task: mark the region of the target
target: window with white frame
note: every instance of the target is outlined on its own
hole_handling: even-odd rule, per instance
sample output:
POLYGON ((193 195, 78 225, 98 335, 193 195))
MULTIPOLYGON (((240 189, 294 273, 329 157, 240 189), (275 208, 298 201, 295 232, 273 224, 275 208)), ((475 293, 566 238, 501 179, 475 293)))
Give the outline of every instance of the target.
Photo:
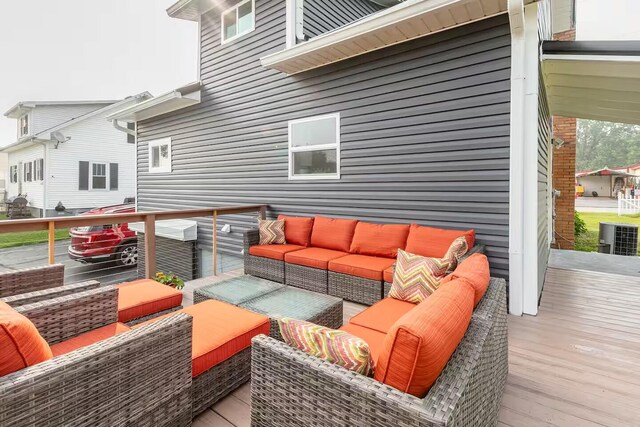
POLYGON ((91 188, 91 189, 96 190, 107 190, 107 165, 104 163, 92 163, 91 188))
POLYGON ((149 142, 149 173, 169 173, 172 171, 171 160, 171 138, 164 138, 166 139, 157 140, 149 142))
POLYGON ((340 179, 340 114, 335 114, 327 115, 290 121, 288 126, 289 140, 289 179, 340 179))
POLYGON ((12 165, 14 166, 10 166, 10 182, 13 183, 17 183, 18 181, 18 166, 16 165, 12 165))
POLYGON ((44 166, 44 160, 41 158, 33 161, 33 165, 34 173, 33 175, 34 181, 43 181, 44 171, 43 172, 44 166))
POLYGON ((222 13, 221 18, 221 40, 223 44, 239 37, 254 30, 255 28, 255 0, 246 0, 231 8, 222 13))
POLYGON ((18 131, 19 137, 23 136, 28 135, 29 131, 29 118, 28 114, 23 114, 18 120, 18 131))

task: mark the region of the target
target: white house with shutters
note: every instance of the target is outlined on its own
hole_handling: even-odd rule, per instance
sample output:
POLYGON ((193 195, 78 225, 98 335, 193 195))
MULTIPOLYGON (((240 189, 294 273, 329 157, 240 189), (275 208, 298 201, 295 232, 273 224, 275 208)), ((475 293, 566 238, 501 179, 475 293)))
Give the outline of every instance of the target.
POLYGON ((0 152, 8 153, 8 168, 6 179, 7 199, 20 195, 27 198, 33 217, 40 217, 61 215, 61 207, 65 207, 64 214, 76 214, 96 207, 120 204, 127 198, 135 198, 135 138, 132 123, 125 129, 106 120, 106 116, 113 112, 143 101, 151 97, 148 91, 122 100, 96 101, 20 102, 5 113, 6 118, 17 120, 17 140, 1 148, 0 152))

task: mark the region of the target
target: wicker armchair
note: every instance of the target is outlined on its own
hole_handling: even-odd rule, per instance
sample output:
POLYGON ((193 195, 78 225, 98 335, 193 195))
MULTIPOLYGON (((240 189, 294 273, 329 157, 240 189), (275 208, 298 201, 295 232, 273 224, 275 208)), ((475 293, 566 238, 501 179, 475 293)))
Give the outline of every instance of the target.
POLYGON ((280 283, 284 283, 285 277, 285 262, 277 260, 261 257, 251 255, 249 252, 250 247, 259 244, 260 238, 258 229, 250 229, 244 233, 243 243, 244 249, 244 273, 250 275, 274 281, 280 283))
POLYGON ((261 336, 254 338, 252 348, 252 426, 297 426, 301 425, 332 426, 364 425, 371 426, 489 426, 496 425, 507 372, 506 281, 492 278, 489 291, 483 299, 494 300, 483 306, 483 316, 474 316, 463 339, 436 382, 423 400, 300 351, 272 338, 261 336))
POLYGON ((48 265, 8 272, 4 272, 0 273, 0 298, 3 298, 15 295, 59 287, 63 285, 64 279, 64 265, 60 264, 48 265))
MULTIPOLYGON (((176 314, 140 328, 126 332, 10 374, 0 377, 0 425, 8 425, 16 427, 37 425, 94 426, 128 425, 161 426, 187 426, 191 424, 192 413, 191 386, 191 344, 192 318, 185 314, 176 314)), ((50 345, 117 321, 117 288, 106 286, 14 308, 29 318, 50 345)))

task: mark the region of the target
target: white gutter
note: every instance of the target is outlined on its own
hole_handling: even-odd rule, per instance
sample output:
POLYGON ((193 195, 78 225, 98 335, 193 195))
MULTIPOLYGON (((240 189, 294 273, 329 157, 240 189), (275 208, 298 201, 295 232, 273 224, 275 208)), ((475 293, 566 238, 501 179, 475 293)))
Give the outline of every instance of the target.
POLYGON ((523 288, 524 214, 524 131, 525 59, 525 50, 524 5, 523 0, 508 0, 508 11, 511 30, 511 53, 510 148, 510 177, 509 200, 509 313, 516 315, 523 315, 523 288))

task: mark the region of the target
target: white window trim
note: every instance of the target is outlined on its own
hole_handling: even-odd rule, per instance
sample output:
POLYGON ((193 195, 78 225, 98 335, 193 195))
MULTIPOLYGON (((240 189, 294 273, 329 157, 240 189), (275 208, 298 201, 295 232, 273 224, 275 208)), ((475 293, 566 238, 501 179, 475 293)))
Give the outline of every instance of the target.
POLYGON ((109 162, 90 162, 89 167, 89 191, 104 192, 110 191, 109 162), (94 189, 93 186, 93 164, 105 165, 105 188, 98 188, 94 189))
POLYGON ((220 28, 221 45, 223 45, 234 41, 254 31, 256 27, 255 23, 256 21, 256 17, 255 0, 244 0, 236 5, 222 12, 220 18, 221 25, 220 28), (236 26, 238 22, 238 11, 241 6, 250 2, 252 5, 252 24, 250 29, 242 33, 236 35, 229 38, 225 39, 224 22, 224 16, 230 12, 235 11, 236 15, 236 26))
POLYGON ((31 125, 30 120, 29 113, 25 113, 18 118, 18 134, 19 138, 21 138, 30 134, 30 129, 31 125), (22 119, 26 117, 27 122, 26 130, 27 131, 23 133, 22 119))
POLYGON ((148 144, 148 173, 172 173, 172 141, 170 137, 151 141, 148 144), (152 167, 152 148, 161 146, 164 145, 168 145, 168 157, 169 161, 168 165, 156 167, 152 167))
POLYGON ((340 165, 340 127, 341 129, 340 113, 329 114, 294 120, 288 122, 288 180, 339 180, 341 176, 340 165), (293 147, 292 134, 292 126, 296 124, 307 122, 316 121, 333 117, 336 121, 336 142, 333 144, 328 144, 298 147, 293 147), (336 174, 316 175, 311 174, 305 175, 294 175, 293 170, 293 153, 297 152, 319 151, 330 149, 336 149, 336 174))

